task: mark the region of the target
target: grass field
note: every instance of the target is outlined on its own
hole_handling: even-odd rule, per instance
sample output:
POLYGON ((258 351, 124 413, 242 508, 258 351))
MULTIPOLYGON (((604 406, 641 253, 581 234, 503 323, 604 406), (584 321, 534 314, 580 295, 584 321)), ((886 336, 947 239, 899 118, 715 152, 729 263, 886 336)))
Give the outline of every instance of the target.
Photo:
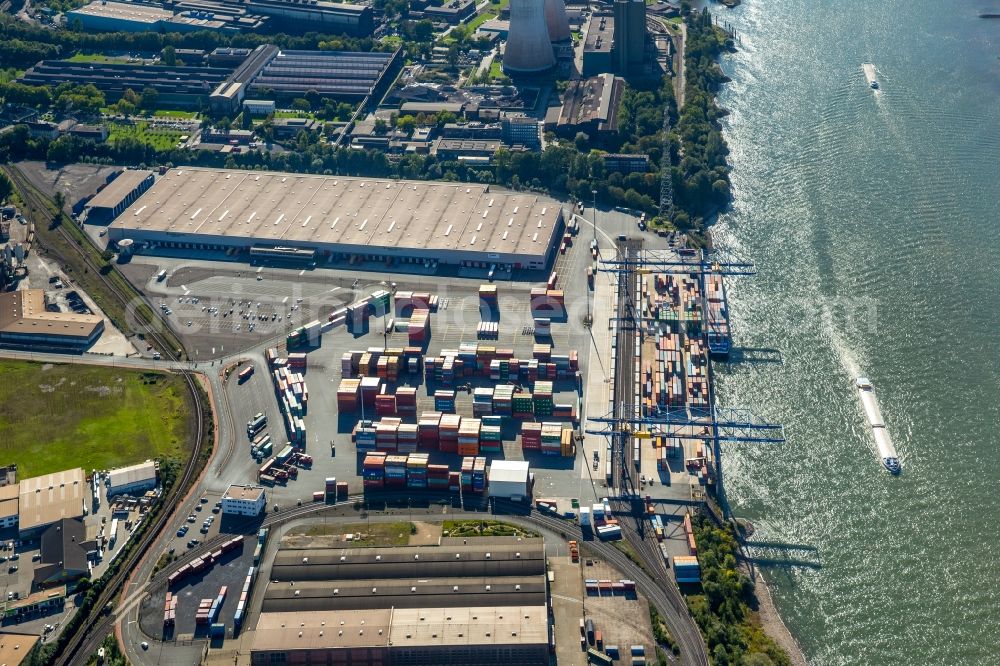
POLYGON ((198 118, 200 114, 194 111, 170 110, 158 110, 153 113, 154 117, 162 118, 185 119, 193 120, 198 118))
POLYGON ((116 467, 162 456, 186 459, 190 452, 194 435, 193 411, 182 379, 176 376, 85 365, 59 365, 3 360, 0 366, 0 464, 17 463, 19 479, 80 466, 86 471, 116 467))
POLYGON ((338 525, 316 524, 290 530, 288 535, 301 535, 314 537, 331 536, 338 536, 352 533, 355 537, 352 541, 343 543, 345 547, 395 547, 408 545, 410 536, 414 529, 412 524, 406 521, 386 523, 362 523, 338 525))
POLYGON ((109 131, 108 142, 114 144, 126 138, 132 138, 151 146, 158 151, 170 150, 175 147, 183 133, 177 130, 161 129, 147 122, 137 121, 132 124, 120 123, 113 123, 109 125, 109 131))
POLYGON ((99 54, 85 54, 77 53, 70 57, 67 61, 76 62, 105 63, 141 63, 143 60, 136 58, 131 58, 127 56, 107 56, 99 54))

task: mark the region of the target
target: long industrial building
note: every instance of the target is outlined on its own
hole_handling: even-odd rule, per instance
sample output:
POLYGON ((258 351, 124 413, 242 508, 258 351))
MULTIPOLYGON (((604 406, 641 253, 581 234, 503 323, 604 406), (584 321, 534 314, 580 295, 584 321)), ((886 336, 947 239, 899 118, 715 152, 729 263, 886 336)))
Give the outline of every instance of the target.
POLYGON ((160 103, 168 107, 201 108, 208 101, 211 91, 233 72, 230 68, 146 65, 141 64, 80 62, 65 60, 43 60, 27 70, 18 80, 23 84, 57 86, 63 83, 93 84, 104 94, 109 102, 118 101, 127 88, 139 93, 148 86, 158 91, 160 103))
POLYGON ((375 666, 504 665, 517 664, 542 666, 549 663, 549 624, 544 540, 499 537, 476 539, 444 538, 441 546, 418 546, 387 548, 281 548, 275 556, 260 615, 251 644, 251 665, 258 666, 277 664, 335 664, 375 666))
POLYGON ((391 75, 403 61, 401 48, 392 53, 378 52, 339 52, 288 50, 283 51, 272 45, 262 45, 254 50, 238 68, 215 89, 210 100, 213 111, 217 113, 235 113, 248 92, 267 99, 288 99, 304 95, 311 90, 325 97, 356 102, 361 101, 378 90, 382 90, 393 80, 391 75))
POLYGON ((442 666, 446 665, 481 666, 544 666, 549 664, 547 610, 545 605, 516 607, 423 608, 341 611, 324 611, 308 613, 265 613, 261 615, 251 646, 251 666, 298 664, 305 666, 336 664, 355 666, 442 666))
POLYGON ((314 257, 316 262, 368 260, 407 263, 432 263, 484 267, 492 265, 541 270, 549 264, 564 228, 564 213, 560 202, 534 194, 497 190, 482 184, 411 181, 177 167, 156 178, 154 184, 110 224, 108 236, 111 241, 130 239, 154 252, 157 247, 244 251, 261 256, 273 251, 276 257, 289 248, 314 257))

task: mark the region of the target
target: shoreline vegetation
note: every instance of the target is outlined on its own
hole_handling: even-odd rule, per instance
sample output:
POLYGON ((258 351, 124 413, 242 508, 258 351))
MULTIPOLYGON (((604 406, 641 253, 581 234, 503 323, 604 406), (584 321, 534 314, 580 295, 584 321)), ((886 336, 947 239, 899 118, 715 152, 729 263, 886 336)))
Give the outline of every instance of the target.
POLYGON ((715 25, 710 11, 693 12, 689 10, 684 16, 687 29, 684 51, 684 103, 671 136, 672 181, 674 196, 674 211, 668 218, 656 216, 652 221, 653 227, 671 227, 687 233, 696 244, 707 243, 707 221, 728 205, 731 197, 728 158, 729 150, 722 132, 720 120, 727 113, 715 102, 716 91, 728 80, 718 62, 723 52, 734 48, 729 33, 715 25))
POLYGON ((737 538, 731 525, 727 523, 720 528, 702 513, 692 521, 701 569, 702 584, 699 593, 685 593, 688 608, 704 636, 712 664, 716 666, 793 666, 792 658, 779 642, 765 631, 755 607, 759 607, 759 601, 755 595, 754 583, 739 568, 738 561, 739 551, 737 538))

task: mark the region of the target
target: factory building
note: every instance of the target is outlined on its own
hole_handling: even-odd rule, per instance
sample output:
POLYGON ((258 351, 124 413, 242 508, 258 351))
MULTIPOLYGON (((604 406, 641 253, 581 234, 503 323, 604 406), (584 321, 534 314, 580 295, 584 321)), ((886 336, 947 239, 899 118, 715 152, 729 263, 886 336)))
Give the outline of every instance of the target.
POLYGON ((533 605, 544 605, 546 601, 546 584, 543 576, 483 577, 400 578, 322 581, 295 581, 289 585, 269 586, 265 595, 262 608, 263 612, 287 612, 376 608, 451 607, 533 605))
POLYGON ((288 100, 315 91, 326 98, 358 102, 389 85, 393 74, 403 62, 401 48, 392 53, 376 52, 334 52, 289 50, 283 51, 272 45, 262 45, 247 55, 245 59, 225 80, 221 81, 211 94, 210 101, 213 114, 235 114, 249 93, 259 97, 288 100))
POLYGON ((276 553, 251 649, 251 663, 260 666, 289 663, 308 664, 438 665, 451 664, 548 664, 547 576, 543 540, 506 537, 466 539, 445 537, 440 546, 341 549, 327 548, 282 548, 276 553))
POLYGON ((13 631, 2 631, 0 634, 0 663, 9 666, 18 666, 24 662, 32 651, 35 645, 42 637, 34 634, 11 632, 13 631))
POLYGON ((427 4, 420 12, 424 18, 437 22, 441 22, 456 25, 463 23, 476 14, 476 4, 475 0, 447 0, 441 4, 427 4))
POLYGON ((644 0, 614 0, 614 42, 616 71, 621 74, 625 74, 636 71, 641 67, 645 51, 646 25, 646 6, 644 0))
POLYGON ((22 480, 19 484, 18 510, 19 514, 19 535, 22 540, 35 538, 50 525, 64 519, 81 518, 84 514, 84 498, 89 495, 89 488, 82 469, 77 468, 22 480))
POLYGON ((447 665, 508 666, 544 666, 549 664, 547 608, 543 606, 390 609, 354 611, 323 611, 308 613, 263 613, 258 622, 251 646, 251 666, 349 664, 353 666, 443 666, 447 665))
POLYGON ((554 131, 561 136, 572 138, 578 132, 584 132, 593 139, 605 134, 617 132, 619 106, 624 87, 624 80, 609 74, 604 74, 599 76, 581 80, 571 81, 563 95, 563 102, 554 131))
POLYGON ((79 62, 64 60, 44 60, 29 68, 18 80, 21 84, 57 86, 63 83, 92 84, 105 94, 108 102, 114 102, 121 98, 127 88, 140 93, 146 86, 157 90, 160 104, 167 107, 200 109, 207 101, 212 90, 233 72, 228 68, 144 65, 140 64, 79 62))
POLYGON ((147 170, 133 170, 129 169, 122 172, 91 199, 87 205, 89 207, 88 222, 97 223, 104 221, 109 222, 118 216, 153 184, 154 176, 152 172, 147 170))
POLYGON ((101 316, 49 311, 46 307, 45 294, 42 289, 28 289, 0 294, 0 345, 12 347, 24 347, 81 351, 94 344, 104 331, 104 322, 101 316))
POLYGON ((263 68, 278 55, 279 49, 273 45, 265 44, 257 47, 252 51, 247 51, 240 49, 216 50, 212 55, 222 62, 230 62, 236 59, 240 59, 231 74, 221 81, 213 91, 209 99, 212 112, 218 114, 234 114, 244 100, 249 82, 260 73, 263 68))
POLYGON ((372 94, 389 71, 401 61, 401 49, 391 53, 377 52, 336 52, 287 50, 280 52, 263 67, 258 76, 253 79, 250 89, 257 95, 269 90, 276 99, 301 96, 312 89, 322 96, 343 100, 360 101, 372 94))
POLYGON ((255 517, 260 515, 265 509, 266 498, 264 489, 262 487, 233 484, 228 487, 221 500, 221 511, 223 515, 234 515, 255 517))
POLYGON ((109 497, 120 494, 140 494, 157 487, 157 464, 150 459, 142 463, 122 468, 112 469, 107 476, 107 496, 109 497))
POLYGON ((87 540, 86 527, 81 519, 62 519, 48 527, 42 534, 40 540, 40 560, 36 566, 33 575, 33 582, 37 585, 44 587, 79 579, 90 574, 88 553, 97 549, 96 540, 87 540))
POLYGON ((0 529, 4 529, 16 526, 18 523, 18 508, 19 484, 15 483, 0 487, 0 529))
POLYGON ((615 18, 609 15, 594 12, 587 26, 584 44, 582 64, 582 74, 586 77, 592 77, 600 74, 614 71, 615 63, 613 56, 613 52, 615 33, 615 18))
POLYGON ((271 573, 271 579, 279 581, 327 581, 340 580, 481 577, 540 576, 545 574, 545 560, 544 545, 540 540, 517 541, 511 538, 494 539, 476 539, 467 544, 456 540, 435 548, 411 547, 368 549, 284 548, 276 554, 271 573))
POLYGON ((253 29, 261 27, 261 22, 252 20, 245 20, 241 23, 235 16, 194 9, 176 11, 159 6, 141 4, 130 2, 116 2, 105 0, 95 0, 85 6, 70 10, 66 14, 69 26, 77 22, 84 31, 107 32, 180 32, 215 31, 236 32, 243 29, 253 29))
POLYGON ((508 266, 512 268, 543 269, 549 264, 564 228, 564 214, 560 202, 534 194, 496 190, 487 185, 467 183, 419 182, 330 176, 190 168, 173 168, 157 178, 155 184, 109 226, 108 238, 117 243, 127 238, 154 251, 157 247, 264 252, 286 247, 315 253, 317 262, 369 260, 407 264, 428 262, 479 267, 508 266))
POLYGON ((244 5, 249 12, 267 16, 280 28, 287 28, 297 32, 314 31, 325 33, 341 33, 358 36, 370 36, 374 29, 373 9, 370 5, 327 2, 323 0, 246 0, 244 5))

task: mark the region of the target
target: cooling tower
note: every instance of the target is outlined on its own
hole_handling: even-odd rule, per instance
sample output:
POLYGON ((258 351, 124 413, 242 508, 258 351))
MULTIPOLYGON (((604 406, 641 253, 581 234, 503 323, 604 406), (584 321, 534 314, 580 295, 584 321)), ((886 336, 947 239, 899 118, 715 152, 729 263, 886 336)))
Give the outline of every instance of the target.
POLYGON ((568 21, 564 0, 545 0, 544 5, 544 11, 549 37, 552 42, 559 42, 571 40, 571 32, 568 21))
POLYGON ((552 68, 555 64, 555 59, 545 20, 544 0, 510 0, 510 26, 503 59, 503 70, 509 74, 531 74, 543 72, 552 68))

